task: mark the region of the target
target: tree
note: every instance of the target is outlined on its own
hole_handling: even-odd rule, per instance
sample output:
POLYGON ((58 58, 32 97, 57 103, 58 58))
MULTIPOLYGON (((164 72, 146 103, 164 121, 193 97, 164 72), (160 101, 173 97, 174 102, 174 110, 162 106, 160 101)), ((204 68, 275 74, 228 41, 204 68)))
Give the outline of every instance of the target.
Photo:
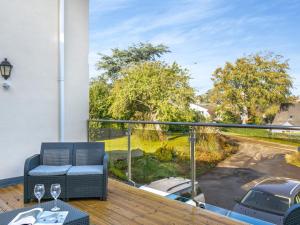
POLYGON ((90 84, 90 89, 89 93, 90 97, 90 118, 97 119, 110 118, 112 117, 109 110, 111 103, 109 99, 110 93, 115 81, 122 77, 121 74, 121 70, 130 67, 139 63, 148 61, 152 62, 163 55, 165 53, 170 52, 167 46, 160 44, 155 46, 149 43, 140 43, 131 46, 126 49, 117 49, 119 48, 112 49, 112 55, 108 55, 100 54, 101 58, 97 65, 98 70, 104 71, 98 78, 92 80, 90 84))
MULTIPOLYGON (((110 108, 110 112, 114 118, 121 119, 132 119, 158 121, 191 121, 194 114, 192 112, 189 108, 190 103, 193 101, 194 95, 194 89, 190 87, 189 82, 190 78, 186 70, 181 69, 177 64, 167 65, 161 62, 144 62, 122 70, 124 76, 115 82, 114 86, 111 92, 111 100, 112 104, 110 108)), ((155 128, 157 132, 161 134, 161 128, 157 125, 155 128)))
POLYGON ((97 119, 110 118, 109 110, 110 104, 109 98, 111 87, 112 86, 105 81, 106 80, 100 79, 95 79, 90 82, 89 97, 90 102, 89 105, 89 110, 90 118, 93 119, 97 119))
POLYGON ((267 54, 257 54, 237 59, 235 63, 227 62, 223 68, 217 68, 213 74, 213 79, 214 85, 212 97, 212 101, 218 104, 219 113, 226 117, 235 118, 240 118, 242 123, 262 123, 264 119, 275 115, 278 110, 281 103, 290 101, 291 97, 292 80, 288 74, 289 66, 288 62, 283 60, 282 56, 272 54, 271 52, 267 54))
POLYGON ((206 92, 206 93, 198 95, 195 100, 197 104, 201 104, 210 103, 212 94, 212 90, 211 89, 206 92))
POLYGON ((100 76, 106 80, 113 82, 120 78, 122 76, 120 72, 123 69, 131 66, 141 62, 150 61, 154 61, 159 58, 164 54, 170 52, 168 47, 162 44, 156 45, 156 46, 149 43, 138 43, 140 44, 135 44, 131 46, 126 49, 122 49, 116 48, 112 49, 112 55, 99 54, 101 57, 100 61, 96 65, 98 70, 104 71, 100 76))

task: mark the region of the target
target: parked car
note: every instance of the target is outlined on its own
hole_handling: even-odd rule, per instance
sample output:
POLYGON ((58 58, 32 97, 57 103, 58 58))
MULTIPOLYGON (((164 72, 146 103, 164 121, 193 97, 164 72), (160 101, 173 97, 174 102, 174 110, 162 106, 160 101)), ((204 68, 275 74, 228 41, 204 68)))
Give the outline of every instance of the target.
POLYGON ((286 178, 268 178, 259 183, 254 187, 250 189, 246 195, 234 206, 233 211, 252 217, 253 217, 276 224, 283 224, 283 218, 285 213, 292 205, 300 203, 300 181, 295 180, 286 178))
MULTIPOLYGON (((166 198, 179 201, 189 205, 196 206, 196 203, 192 200, 190 195, 191 187, 191 180, 178 177, 171 177, 155 181, 147 185, 144 185, 138 188, 162 196, 166 197, 166 198)), ((262 225, 274 225, 273 223, 269 223, 258 219, 243 215, 238 213, 205 203, 205 198, 197 182, 195 182, 197 195, 194 199, 200 204, 197 206, 202 208, 221 215, 237 220, 245 222, 249 224, 262 225)))
MULTIPOLYGON (((152 182, 149 184, 140 187, 140 190, 141 189, 170 198, 171 199, 177 200, 189 203, 190 202, 190 204, 195 204, 191 199, 190 201, 191 196, 191 180, 180 177, 169 177, 152 182)), ((194 199, 198 202, 201 203, 205 203, 205 198, 200 187, 199 186, 198 182, 195 182, 196 188, 196 195, 194 199)))

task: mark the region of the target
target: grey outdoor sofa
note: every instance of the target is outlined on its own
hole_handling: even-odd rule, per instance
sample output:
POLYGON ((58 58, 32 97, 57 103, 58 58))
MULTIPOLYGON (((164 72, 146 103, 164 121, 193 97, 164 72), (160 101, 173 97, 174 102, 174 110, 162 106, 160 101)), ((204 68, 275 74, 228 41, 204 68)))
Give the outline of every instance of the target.
POLYGON ((26 203, 35 198, 34 195, 34 188, 35 184, 44 184, 46 192, 44 198, 51 198, 50 191, 51 184, 58 183, 61 185, 62 190, 60 198, 67 200, 70 198, 100 198, 102 201, 107 199, 108 166, 108 156, 105 152, 104 143, 98 142, 82 142, 78 143, 42 143, 40 154, 34 155, 26 160, 24 168, 24 202, 26 203))

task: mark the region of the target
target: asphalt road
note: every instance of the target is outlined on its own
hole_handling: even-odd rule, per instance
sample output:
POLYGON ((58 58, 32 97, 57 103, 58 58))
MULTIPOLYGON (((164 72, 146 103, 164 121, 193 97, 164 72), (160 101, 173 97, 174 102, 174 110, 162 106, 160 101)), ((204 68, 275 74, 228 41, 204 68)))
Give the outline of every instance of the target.
POLYGON ((269 177, 287 177, 300 180, 300 168, 287 164, 284 158, 285 154, 296 150, 296 147, 291 147, 274 143, 270 143, 263 141, 262 142, 254 140, 242 138, 238 138, 239 145, 240 145, 238 153, 228 158, 222 162, 214 169, 198 178, 198 180, 205 196, 206 202, 217 206, 231 210, 235 203, 235 199, 239 199, 243 197, 248 190, 258 182, 263 179, 269 177))

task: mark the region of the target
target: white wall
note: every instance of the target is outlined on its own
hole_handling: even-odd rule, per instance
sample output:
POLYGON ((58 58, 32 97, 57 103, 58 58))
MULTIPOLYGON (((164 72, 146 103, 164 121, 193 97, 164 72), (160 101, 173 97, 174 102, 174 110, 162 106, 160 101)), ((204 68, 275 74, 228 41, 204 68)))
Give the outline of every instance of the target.
POLYGON ((88 0, 66 0, 65 7, 65 92, 66 90, 65 99, 66 103, 65 108, 65 137, 66 141, 78 140, 86 140, 87 136, 87 124, 89 103, 88 96, 89 81, 88 70, 88 52, 89 46, 88 29, 89 7, 88 0))
MULTIPOLYGON (((10 90, 5 90, 1 87, 4 80, 1 76, 0 79, 0 180, 23 175, 24 160, 29 156, 39 152, 41 142, 58 140, 58 114, 59 110, 58 67, 58 0, 0 0, 0 62, 6 57, 14 66, 10 80, 11 86, 10 90)), ((88 116, 88 66, 88 0, 67 0, 66 7, 66 51, 65 55, 66 67, 65 93, 66 97, 65 103, 66 107, 66 131, 65 135, 69 141, 86 140, 86 120, 88 116), (73 26, 72 21, 77 22, 76 26, 73 26), (76 21, 80 18, 81 22, 76 21)))

